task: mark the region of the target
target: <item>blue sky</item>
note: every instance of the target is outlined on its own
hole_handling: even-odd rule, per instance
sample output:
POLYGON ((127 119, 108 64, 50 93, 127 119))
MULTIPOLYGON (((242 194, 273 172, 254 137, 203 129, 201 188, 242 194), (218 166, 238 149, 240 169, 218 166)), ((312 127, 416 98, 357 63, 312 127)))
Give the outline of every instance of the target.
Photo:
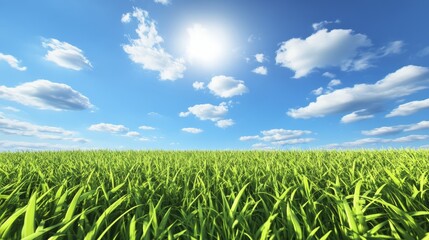
POLYGON ((32 1, 4 1, 0 6, 0 151, 25 150, 106 149, 324 149, 429 147, 429 34, 427 30, 429 2, 425 1, 346 1, 188 1, 172 0, 56 1, 52 0, 32 1))

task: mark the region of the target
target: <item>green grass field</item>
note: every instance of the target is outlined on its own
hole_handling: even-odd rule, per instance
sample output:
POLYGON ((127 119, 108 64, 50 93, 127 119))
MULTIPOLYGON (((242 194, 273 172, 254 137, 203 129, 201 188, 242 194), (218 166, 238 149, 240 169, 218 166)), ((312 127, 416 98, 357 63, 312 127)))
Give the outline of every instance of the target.
POLYGON ((380 151, 138 151, 89 151, 0 153, 0 239, 424 239, 429 239, 429 150, 384 150, 380 151))

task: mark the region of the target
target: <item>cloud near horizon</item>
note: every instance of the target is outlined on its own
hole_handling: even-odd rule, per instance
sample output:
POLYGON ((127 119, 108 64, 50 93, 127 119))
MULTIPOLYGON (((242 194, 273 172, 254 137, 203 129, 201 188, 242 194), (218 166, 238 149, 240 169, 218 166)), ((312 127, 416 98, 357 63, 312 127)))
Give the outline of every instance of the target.
POLYGON ((414 93, 427 88, 426 84, 429 82, 429 68, 417 66, 409 65, 399 69, 396 71, 387 75, 384 79, 380 80, 373 84, 356 84, 352 87, 339 89, 321 96, 317 97, 316 101, 310 103, 308 106, 295 109, 291 109, 286 113, 293 118, 304 118, 323 117, 327 115, 340 113, 353 112, 356 114, 361 111, 366 113, 363 115, 369 116, 385 105, 387 101, 410 95, 414 93))

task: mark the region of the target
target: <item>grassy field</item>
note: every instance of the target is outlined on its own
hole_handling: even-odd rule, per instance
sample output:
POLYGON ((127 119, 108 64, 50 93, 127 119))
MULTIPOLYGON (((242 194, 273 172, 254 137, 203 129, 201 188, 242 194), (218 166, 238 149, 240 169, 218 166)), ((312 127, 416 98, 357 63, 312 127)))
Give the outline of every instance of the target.
POLYGON ((418 239, 429 238, 429 150, 386 150, 382 151, 223 151, 91 151, 0 153, 0 239, 418 239))

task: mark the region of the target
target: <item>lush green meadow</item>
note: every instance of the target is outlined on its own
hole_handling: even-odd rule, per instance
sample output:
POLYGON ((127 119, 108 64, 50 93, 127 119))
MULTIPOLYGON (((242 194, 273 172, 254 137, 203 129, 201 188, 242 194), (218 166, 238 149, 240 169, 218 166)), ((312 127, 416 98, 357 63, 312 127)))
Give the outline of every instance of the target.
POLYGON ((87 151, 0 153, 0 239, 333 239, 429 239, 429 150, 385 150, 381 151, 142 151, 87 151))

